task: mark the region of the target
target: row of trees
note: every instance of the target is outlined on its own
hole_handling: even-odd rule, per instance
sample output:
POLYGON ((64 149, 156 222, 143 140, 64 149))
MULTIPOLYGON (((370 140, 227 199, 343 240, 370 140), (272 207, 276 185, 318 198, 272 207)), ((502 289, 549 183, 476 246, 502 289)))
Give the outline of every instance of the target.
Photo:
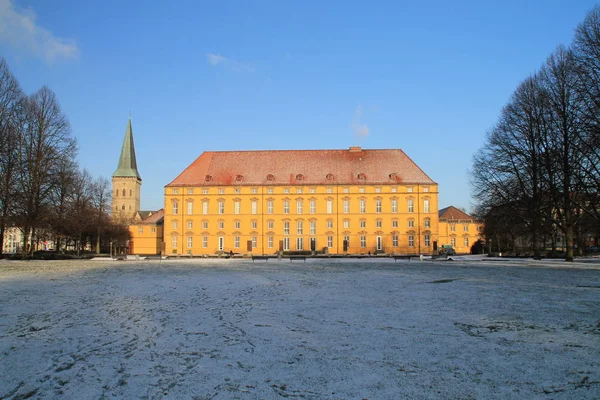
POLYGON ((582 249, 584 234, 598 235, 600 214, 600 7, 595 7, 577 28, 571 47, 559 46, 536 73, 530 76, 519 85, 503 109, 496 125, 488 132, 484 146, 474 157, 471 181, 477 203, 477 215, 485 220, 485 234, 490 242, 525 240, 533 254, 539 257, 549 244, 556 250, 557 242, 561 237, 566 247, 565 259, 572 262, 575 248, 582 249))
POLYGON ((77 147, 68 120, 61 110, 55 94, 46 86, 29 96, 24 94, 17 80, 11 73, 5 60, 0 57, 0 253, 4 247, 4 233, 8 227, 19 227, 29 242, 21 244, 23 251, 33 252, 36 247, 34 241, 40 237, 50 235, 58 249, 68 245, 79 251, 87 245, 93 245, 99 253, 102 242, 113 239, 126 240, 127 230, 111 223, 109 212, 111 195, 109 181, 105 178, 94 178, 86 171, 79 168, 76 161, 77 147))

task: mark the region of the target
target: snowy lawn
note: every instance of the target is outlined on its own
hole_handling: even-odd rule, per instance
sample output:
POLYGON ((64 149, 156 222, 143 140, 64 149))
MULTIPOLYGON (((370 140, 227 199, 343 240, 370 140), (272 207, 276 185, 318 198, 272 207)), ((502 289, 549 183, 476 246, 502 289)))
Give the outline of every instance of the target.
POLYGON ((253 262, 244 260, 23 262, 0 261, 0 398, 70 398, 275 399, 283 397, 323 399, 476 398, 600 399, 600 264, 522 261, 402 261, 365 259, 348 261, 308 259, 306 263, 270 260, 253 262))

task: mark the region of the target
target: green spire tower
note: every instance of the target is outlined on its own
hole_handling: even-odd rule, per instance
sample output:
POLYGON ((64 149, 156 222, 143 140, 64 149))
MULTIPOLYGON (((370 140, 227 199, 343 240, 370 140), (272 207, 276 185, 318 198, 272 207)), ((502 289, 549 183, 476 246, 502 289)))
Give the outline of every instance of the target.
POLYGON ((112 177, 112 211, 113 219, 125 223, 132 221, 137 213, 140 209, 140 192, 142 180, 137 168, 131 118, 129 118, 126 129, 120 156, 118 166, 112 177))

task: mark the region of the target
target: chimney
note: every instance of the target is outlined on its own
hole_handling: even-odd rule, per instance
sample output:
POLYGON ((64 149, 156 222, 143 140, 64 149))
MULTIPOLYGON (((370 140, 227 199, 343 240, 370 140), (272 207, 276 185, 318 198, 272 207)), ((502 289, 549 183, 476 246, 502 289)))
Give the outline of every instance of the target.
POLYGON ((349 152, 359 152, 361 151, 361 147, 359 146, 350 146, 349 148, 349 152))

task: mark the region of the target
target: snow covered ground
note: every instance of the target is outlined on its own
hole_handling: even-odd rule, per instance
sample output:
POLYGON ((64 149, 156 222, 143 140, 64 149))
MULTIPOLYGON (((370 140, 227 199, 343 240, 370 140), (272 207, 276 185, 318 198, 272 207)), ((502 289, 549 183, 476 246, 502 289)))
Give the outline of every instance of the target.
POLYGON ((250 262, 245 260, 21 262, 0 261, 0 399, 38 398, 259 399, 295 398, 322 399, 477 398, 600 399, 600 260, 572 263, 467 258, 453 261, 400 261, 375 259, 250 262))

